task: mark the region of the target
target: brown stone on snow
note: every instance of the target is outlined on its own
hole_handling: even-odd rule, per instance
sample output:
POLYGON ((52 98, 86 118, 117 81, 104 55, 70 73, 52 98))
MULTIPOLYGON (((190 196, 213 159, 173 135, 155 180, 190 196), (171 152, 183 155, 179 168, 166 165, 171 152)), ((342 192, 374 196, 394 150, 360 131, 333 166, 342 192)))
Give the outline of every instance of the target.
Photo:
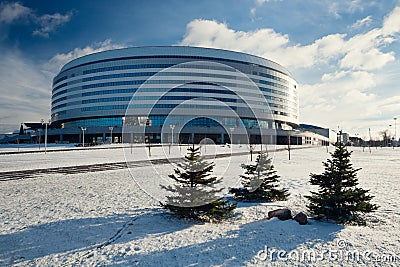
POLYGON ((281 220, 287 220, 292 219, 291 211, 288 209, 276 209, 278 210, 269 211, 268 214, 268 219, 270 219, 274 217, 276 217, 281 220))
POLYGON ((306 225, 308 220, 307 221, 307 216, 302 212, 301 212, 297 214, 293 219, 299 223, 301 225, 306 225))

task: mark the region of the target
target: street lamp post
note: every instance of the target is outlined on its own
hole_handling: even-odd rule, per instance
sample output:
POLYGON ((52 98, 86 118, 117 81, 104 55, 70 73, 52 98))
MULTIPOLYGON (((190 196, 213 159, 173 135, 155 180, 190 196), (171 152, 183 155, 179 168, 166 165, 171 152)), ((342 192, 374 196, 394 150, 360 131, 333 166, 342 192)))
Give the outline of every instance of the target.
POLYGON ((148 148, 149 156, 151 156, 151 149, 150 136, 145 136, 145 144, 147 144, 148 148))
POLYGON ((207 133, 205 133, 204 141, 206 142, 204 142, 205 154, 207 151, 206 152, 207 144, 207 133))
POLYGON ((231 144, 231 148, 233 144, 233 134, 234 128, 232 127, 230 128, 229 128, 231 135, 230 134, 230 139, 231 143, 230 141, 231 144))
POLYGON ((173 144, 174 140, 174 131, 175 125, 171 124, 170 123, 171 135, 171 141, 169 145, 169 154, 171 154, 171 145, 173 144))
POLYGON ((82 133, 83 133, 82 136, 83 134, 82 139, 82 147, 86 146, 85 145, 85 131, 88 129, 85 127, 81 127, 82 133))
POLYGON ((39 129, 37 130, 38 134, 38 142, 39 152, 40 150, 41 136, 41 129, 39 129))
POLYGON ((249 146, 251 160, 252 162, 253 156, 253 151, 255 147, 251 144, 249 146))
POLYGON ((398 142, 397 137, 397 127, 396 120, 397 122, 397 117, 394 117, 395 127, 395 132, 394 136, 396 145, 397 147, 397 140, 398 142))
POLYGON ((113 142, 113 139, 112 134, 114 127, 109 127, 110 133, 110 144, 114 143, 113 142))
POLYGON ((44 123, 45 125, 45 155, 47 152, 47 132, 48 124, 50 123, 50 119, 49 122, 46 122, 45 123, 44 119, 41 119, 42 126, 44 123))
POLYGON ((174 131, 175 125, 171 124, 170 126, 171 130, 171 142, 173 145, 174 141, 174 131))
POLYGON ((291 160, 291 145, 290 140, 291 142, 290 138, 291 140, 290 130, 288 130, 288 160, 291 160))

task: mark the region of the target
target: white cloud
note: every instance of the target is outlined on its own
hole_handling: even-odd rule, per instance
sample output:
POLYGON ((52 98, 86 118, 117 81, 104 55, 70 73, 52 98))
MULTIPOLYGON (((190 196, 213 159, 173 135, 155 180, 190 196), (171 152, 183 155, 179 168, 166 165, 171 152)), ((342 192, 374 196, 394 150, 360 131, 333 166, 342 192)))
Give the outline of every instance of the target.
POLYGON ((261 5, 265 3, 266 2, 274 2, 283 1, 281 0, 255 0, 255 2, 257 5, 261 5))
MULTIPOLYGON (((186 33, 180 44, 206 47, 227 49, 255 54, 275 61, 289 68, 306 68, 313 67, 321 63, 327 63, 331 61, 340 61, 340 68, 360 70, 368 70, 379 69, 396 59, 393 51, 383 52, 383 50, 387 45, 399 40, 400 26, 400 7, 396 7, 385 19, 382 28, 376 28, 364 33, 349 37, 345 34, 341 34, 337 33, 324 36, 307 45, 295 44, 291 44, 288 35, 276 32, 275 30, 268 28, 264 28, 249 32, 232 30, 226 24, 215 21, 197 19, 188 23, 186 33)), ((371 17, 367 17, 359 22, 359 25, 369 23, 371 17)), ((357 7, 358 1, 353 1, 352 5, 357 7)))
MULTIPOLYGON (((362 72, 357 73, 347 72, 339 72, 336 77, 325 78, 321 83, 313 84, 306 84, 300 85, 300 107, 302 120, 312 123, 333 128, 338 124, 345 129, 350 129, 354 126, 354 122, 368 119, 375 118, 379 115, 379 97, 375 94, 367 91, 377 85, 373 74, 362 72)), ((357 123, 360 127, 360 123, 357 123)))
POLYGON ((334 81, 344 77, 348 74, 348 71, 337 71, 333 73, 326 73, 322 75, 321 81, 325 82, 334 81))
POLYGON ((19 128, 19 123, 30 121, 40 121, 41 118, 48 118, 50 111, 51 85, 51 77, 41 72, 37 65, 30 61, 22 55, 16 52, 11 53, 3 51, 0 55, 2 59, 0 62, 0 79, 2 82, 2 86, 0 86, 0 128, 4 129, 4 125, 15 125, 19 128))
POLYGON ((54 32, 58 27, 70 21, 74 13, 72 11, 68 12, 64 15, 59 13, 51 14, 38 15, 29 8, 22 5, 17 2, 14 3, 0 4, 0 22, 9 24, 14 23, 21 19, 25 19, 30 22, 40 26, 40 28, 33 31, 32 35, 41 37, 48 38, 50 33, 54 32))
POLYGON ((252 32, 236 31, 229 29, 227 25, 223 23, 219 23, 215 21, 197 19, 190 22, 187 26, 187 31, 185 37, 180 43, 186 45, 193 45, 217 48, 223 48, 237 51, 250 52, 260 55, 265 53, 266 51, 278 49, 289 42, 288 36, 277 33, 272 29, 267 28, 258 30, 252 32))
POLYGON ((280 2, 283 0, 255 0, 254 3, 255 1, 255 6, 253 6, 250 10, 250 15, 253 21, 254 21, 257 9, 258 8, 264 4, 264 3, 269 2, 280 2))
POLYGON ((344 2, 348 5, 346 9, 350 13, 354 13, 358 11, 362 11, 364 8, 365 3, 364 3, 360 0, 354 0, 352 1, 346 1, 344 2))
POLYGON ((317 96, 321 99, 326 103, 333 103, 347 92, 352 90, 356 90, 362 92, 367 91, 373 88, 377 85, 375 75, 371 73, 363 71, 338 71, 340 72, 330 73, 324 74, 321 79, 321 82, 314 84, 304 84, 300 86, 301 90, 300 89, 301 104, 306 106, 315 104, 315 102, 310 100, 313 95, 317 96))
POLYGON ((398 6, 386 17, 383 24, 382 32, 385 36, 386 35, 398 34, 400 30, 400 6, 398 6))
POLYGON ((27 17, 32 13, 31 9, 24 6, 23 6, 17 2, 15 3, 4 3, 0 4, 0 22, 7 23, 11 23, 22 18, 26 18, 27 17))
POLYGON ((255 0, 256 4, 260 5, 263 4, 263 3, 269 1, 267 0, 255 0))
POLYGON ((0 133, 14 129, 18 129, 20 122, 38 122, 43 118, 49 118, 51 95, 51 83, 54 76, 65 63, 75 58, 89 54, 115 48, 119 48, 123 46, 114 44, 109 40, 81 48, 76 48, 69 52, 64 54, 57 54, 44 64, 35 64, 18 52, 11 53, 0 50, 0 81, 2 81, 2 86, 0 86, 0 121, 0 133), (16 112, 9 112, 12 110, 16 112))
POLYGON ((338 10, 338 4, 334 2, 332 3, 328 6, 328 10, 330 14, 332 14, 335 18, 339 18, 341 17, 338 10))
MULTIPOLYGON (((352 71, 348 70, 331 73, 327 73, 323 75, 320 82, 313 84, 300 84, 299 96, 300 100, 300 117, 303 122, 312 123, 319 125, 333 128, 338 125, 351 134, 359 133, 368 136, 367 130, 370 128, 374 137, 379 131, 384 130, 387 125, 392 123, 391 118, 400 113, 400 97, 394 87, 389 96, 384 95, 379 75, 370 72, 362 71, 352 71)), ((386 80, 389 77, 385 76, 386 80)), ((391 83, 392 88, 394 83, 391 83)))
MULTIPOLYGON (((399 38, 389 37, 382 32, 384 32, 382 28, 376 28, 378 29, 373 29, 365 33, 356 35, 348 40, 345 44, 343 51, 343 57, 339 59, 341 60, 340 68, 346 68, 364 70, 372 70, 379 69, 385 66, 386 64, 395 60, 395 54, 393 51, 385 52, 381 51, 389 44, 399 40, 399 38)), ((400 31, 400 27, 395 30, 398 34, 400 31)))
POLYGON ((374 48, 365 52, 358 50, 353 50, 346 54, 346 56, 341 60, 340 67, 343 68, 370 70, 380 69, 388 63, 395 60, 395 52, 383 53, 375 48, 374 48))
POLYGON ((329 13, 333 15, 336 18, 340 18, 343 16, 340 14, 353 14, 359 11, 363 11, 366 5, 367 6, 373 6, 377 4, 375 1, 369 1, 367 4, 365 1, 359 0, 353 0, 351 1, 345 0, 343 1, 326 1, 328 8, 329 13))
POLYGON ((236 31, 228 28, 226 24, 208 20, 193 20, 187 26, 186 35, 180 44, 226 49, 254 54, 273 60, 287 67, 304 68, 313 66, 316 62, 329 60, 334 55, 341 52, 344 45, 343 35, 338 34, 326 36, 316 41, 313 44, 304 46, 298 45, 289 45, 290 41, 288 36, 274 31, 273 29, 265 28, 250 32, 236 31))
POLYGON ((368 16, 364 18, 356 21, 353 25, 350 26, 351 29, 357 29, 361 28, 365 26, 369 26, 372 22, 372 17, 370 16, 368 16))
MULTIPOLYGON (((400 114, 400 106, 396 80, 398 76, 399 63, 396 57, 394 43, 400 41, 400 6, 396 8, 386 16, 382 26, 353 36, 347 34, 335 33, 324 36, 308 44, 292 44, 287 34, 277 32, 273 29, 265 28, 252 31, 240 31, 229 28, 227 24, 208 20, 193 20, 187 26, 186 34, 179 44, 227 49, 258 55, 275 61, 295 73, 302 73, 303 77, 294 77, 298 79, 320 75, 320 80, 313 84, 300 83, 300 121, 307 123, 313 123, 333 128, 339 125, 351 132, 355 126, 364 128, 373 127, 378 131, 386 123, 381 121, 389 114, 400 114), (387 71, 389 65, 396 75, 392 76, 381 75, 387 71)), ((360 1, 352 1, 346 6, 352 9, 346 12, 355 12, 363 8, 360 1)), ((366 26, 372 21, 371 17, 367 17, 352 25, 359 27, 366 26)), ((341 5, 337 10, 342 10, 344 4, 340 1, 341 5)))
POLYGON ((51 14, 46 14, 37 18, 37 23, 41 25, 41 29, 34 30, 32 34, 48 38, 50 33, 54 32, 56 28, 70 21, 71 17, 73 16, 73 12, 68 12, 67 14, 63 15, 57 13, 50 15, 51 14))
POLYGON ((76 48, 66 53, 60 53, 55 55, 47 62, 43 65, 43 69, 47 72, 55 75, 61 68, 64 65, 68 62, 76 58, 84 56, 90 54, 107 50, 114 49, 123 48, 124 46, 117 44, 113 44, 111 40, 108 39, 102 42, 98 42, 83 48, 76 48))
POLYGON ((329 59, 334 58, 340 56, 346 43, 344 39, 346 36, 346 34, 331 34, 326 36, 325 36, 315 41, 315 45, 318 47, 318 52, 321 56, 321 58, 329 59))

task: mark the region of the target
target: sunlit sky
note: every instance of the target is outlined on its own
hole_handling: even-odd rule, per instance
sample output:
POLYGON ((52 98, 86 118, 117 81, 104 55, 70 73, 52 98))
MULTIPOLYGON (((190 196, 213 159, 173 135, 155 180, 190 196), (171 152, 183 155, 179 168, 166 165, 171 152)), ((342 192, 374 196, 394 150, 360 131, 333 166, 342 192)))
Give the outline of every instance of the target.
POLYGON ((86 54, 114 48, 151 45, 186 45, 229 49, 253 54, 273 60, 287 68, 299 83, 300 105, 300 122, 336 129, 338 126, 352 135, 358 134, 362 137, 367 137, 369 127, 374 136, 386 129, 394 133, 394 117, 400 117, 400 0, 371 1, 353 0, 269 0, 151 1, 110 1, 100 0, 92 1, 33 0, 29 1, 0 1, 0 132, 18 129, 21 122, 36 122, 50 117, 51 80, 64 63, 86 54))

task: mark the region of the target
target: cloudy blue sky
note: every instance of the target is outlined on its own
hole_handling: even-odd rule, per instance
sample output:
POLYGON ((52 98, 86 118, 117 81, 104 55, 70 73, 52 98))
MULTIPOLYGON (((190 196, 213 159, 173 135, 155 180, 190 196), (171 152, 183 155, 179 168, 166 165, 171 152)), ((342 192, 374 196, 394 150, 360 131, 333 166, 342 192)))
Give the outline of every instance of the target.
POLYGON ((333 128, 339 126, 351 134, 368 135, 368 127, 376 135, 393 123, 393 117, 400 117, 400 0, 371 1, 355 0, 249 0, 162 1, 100 0, 94 1, 31 0, 27 1, 0 1, 0 132, 18 127, 20 122, 35 121, 49 117, 51 90, 51 80, 63 64, 74 58, 90 53, 120 47, 151 45, 189 45, 229 49, 258 55, 276 61, 290 70, 300 85, 300 119, 302 123, 310 123, 333 128))

